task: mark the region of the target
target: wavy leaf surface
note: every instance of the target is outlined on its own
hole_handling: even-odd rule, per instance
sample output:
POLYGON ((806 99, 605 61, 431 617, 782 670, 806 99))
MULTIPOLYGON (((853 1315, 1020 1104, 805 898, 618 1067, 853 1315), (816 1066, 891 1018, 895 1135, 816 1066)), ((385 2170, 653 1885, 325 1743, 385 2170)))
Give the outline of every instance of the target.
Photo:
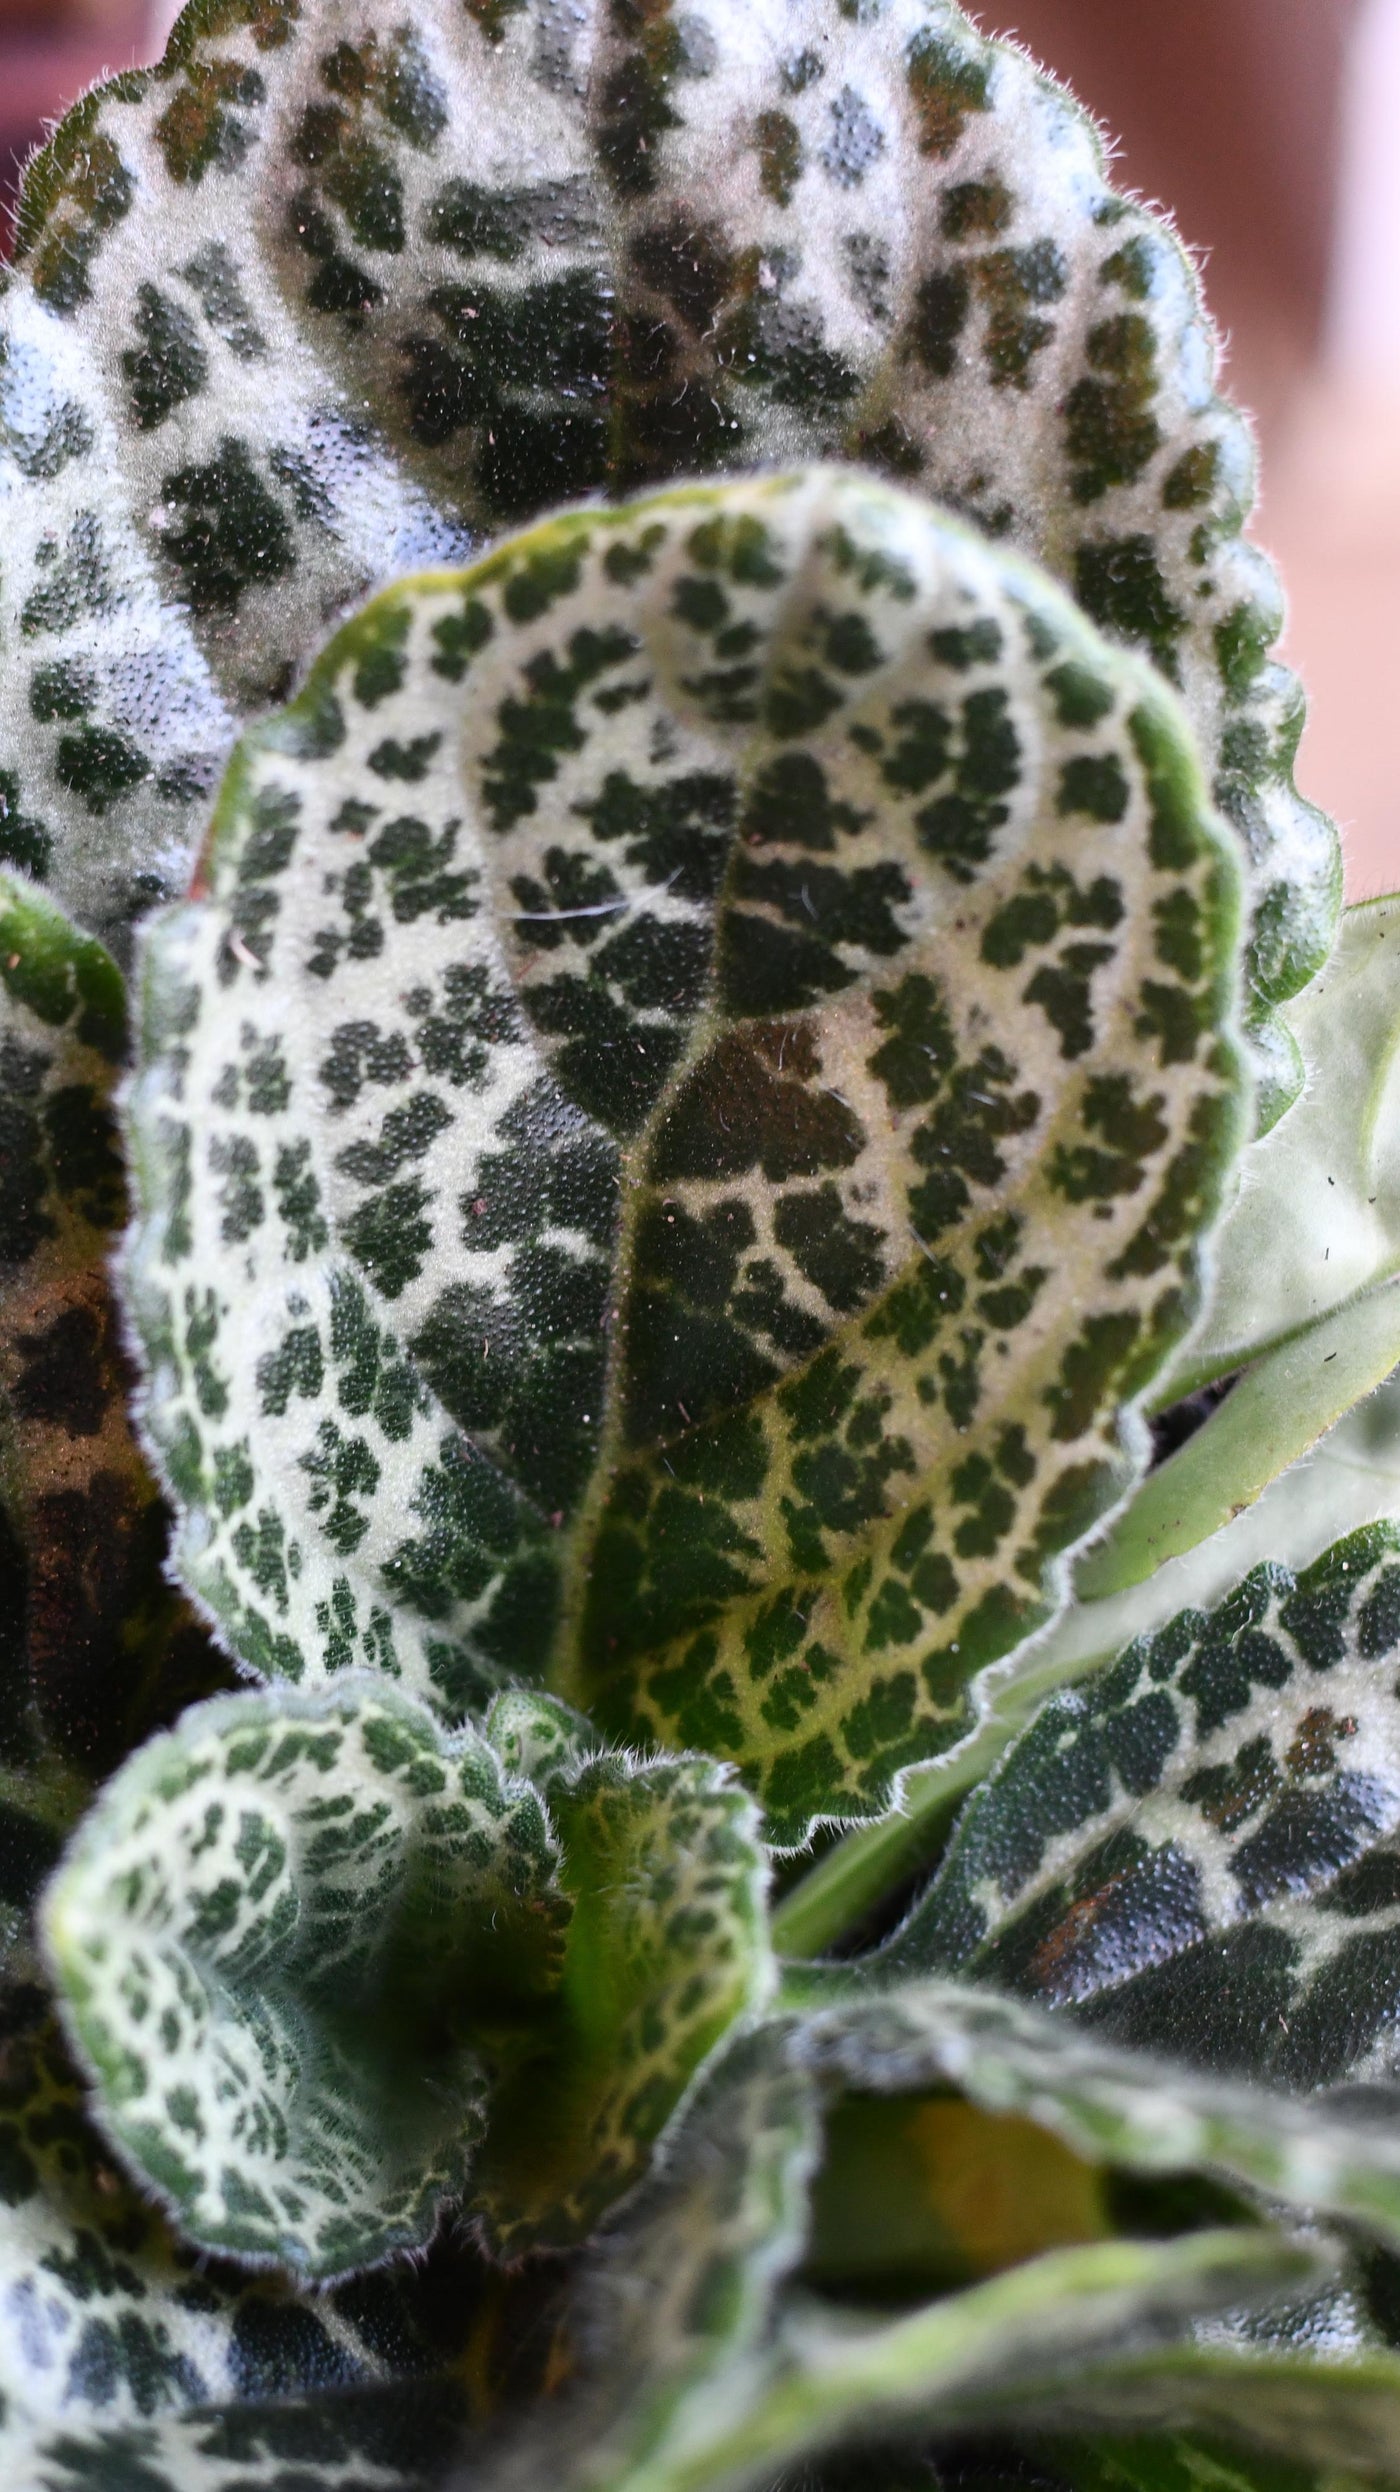
POLYGON ((1297 1088, 1296 1058, 1271 1012, 1324 958, 1340 893, 1335 833, 1292 789, 1301 700, 1268 654, 1282 615, 1271 573, 1238 534, 1253 491, 1249 439, 1213 389, 1216 349, 1188 262, 1163 223, 1112 190, 1090 120, 1019 52, 984 40, 950 0, 853 10, 836 0, 715 0, 702 16, 665 3, 621 20, 600 1, 471 8, 429 0, 408 26, 326 0, 202 0, 181 17, 163 60, 86 98, 29 172, 3 321, 4 473, 18 534, 4 589, 15 649, 3 692, 7 850, 104 931, 177 879, 233 716, 274 698, 335 608, 403 568, 448 556, 558 499, 696 472, 842 456, 881 466, 1043 561, 1106 629, 1140 647, 1183 692, 1221 797, 1252 856, 1253 992, 1274 1112, 1297 1088))
POLYGON ((497 2091, 473 2186, 473 2203, 494 2247, 505 2254, 536 2244, 562 2246, 587 2237, 604 2211, 638 2179, 687 2085, 735 2025, 764 2007, 774 1984, 765 1917, 767 1874, 751 1803, 722 1769, 699 1759, 664 1759, 644 1765, 605 1755, 547 1782, 550 1813, 560 1847, 560 1883, 571 1907, 554 2016, 497 2091))
POLYGON ((430 2237, 444 2203, 464 2195, 500 2250, 574 2241, 645 2171, 651 2147, 716 2040, 764 1998, 772 1980, 763 1917, 765 1873, 750 1800, 708 1760, 570 1761, 562 1709, 506 1698, 499 1728, 444 1736, 428 1714, 378 1683, 351 1679, 315 1698, 280 1691, 215 1700, 145 1747, 115 1779, 76 1836, 44 1899, 43 1930, 67 2023, 95 2086, 94 2112, 124 2159, 201 2245, 315 2278, 362 2268, 430 2237), (548 1797, 505 1765, 501 1751, 549 1751, 548 1797))
POLYGON ((506 1674, 544 1676, 615 1734, 737 1758, 788 1842, 820 1814, 877 1811, 898 1768, 962 1737, 976 1717, 968 1683, 1053 1611, 1060 1556, 1126 1488, 1141 1456, 1122 1416, 1191 1318, 1198 1247, 1238 1134, 1238 1066, 1227 1039, 1235 932, 1233 867, 1167 698, 1038 577, 890 488, 826 470, 561 519, 463 573, 392 590, 335 638, 296 704, 245 743, 219 806, 199 899, 161 918, 148 946, 131 1122, 139 1203, 126 1287, 147 1363, 146 1419, 178 1507, 178 1567, 246 1665, 310 1681, 352 1659, 396 1673, 450 1712, 506 1674))
POLYGON ((115 2484, 121 2442, 155 2446, 189 2408, 251 2404, 369 2387, 390 2372, 411 2376, 436 2358, 423 2294, 411 2271, 372 2279, 313 2301, 281 2281, 230 2277, 175 2240, 161 2216, 121 2177, 85 2115, 81 2089, 40 1995, 10 1989, 4 2003, 4 2058, 0 2081, 0 2381, 0 2461, 14 2484, 70 2480, 115 2484))
POLYGON ((121 2425, 98 2423, 88 2428, 43 2427, 15 2452, 30 2481, 44 2492, 91 2492, 92 2486, 132 2486, 134 2492, 267 2492, 419 2492, 444 2480, 462 2436, 461 2393, 449 2382, 386 2385, 357 2393, 309 2393, 300 2399, 189 2411, 121 2425))
POLYGON ((509 2024, 555 1980, 563 1904, 554 1888, 555 1851, 539 1794, 508 1777, 491 1747, 470 1733, 446 1750, 428 1717, 392 1694, 353 1683, 322 1698, 218 1698, 137 1753, 85 1821, 45 1898, 44 1931, 70 2030, 95 2086, 95 2107, 120 2154, 158 2191, 188 2237, 206 2246, 317 2278, 368 2265, 432 2235, 443 2198, 458 2194, 483 2125, 488 2076, 478 2032, 509 2024))
POLYGON ((1400 1824, 1400 1777, 1391 1658, 1400 1635, 1400 1530, 1381 1523, 1342 1541, 1296 1577, 1276 1563, 1259 1567, 1209 1614, 1190 1610, 1132 1645, 1108 1672, 1051 1698, 969 1805, 937 1878, 884 1955, 891 1967, 956 1970, 1075 2013, 1114 2040, 1286 2088, 1382 2086, 1374 2108, 1390 2110, 1396 1994, 1394 1835, 1400 1824))

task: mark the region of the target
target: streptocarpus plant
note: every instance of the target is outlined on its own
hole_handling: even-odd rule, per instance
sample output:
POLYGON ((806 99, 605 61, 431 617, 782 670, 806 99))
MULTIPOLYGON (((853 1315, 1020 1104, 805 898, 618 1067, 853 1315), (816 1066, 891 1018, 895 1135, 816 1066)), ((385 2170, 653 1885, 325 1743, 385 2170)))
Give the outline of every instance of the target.
POLYGON ((1400 1498, 1394 1422, 1400 1279, 1390 1105, 1400 994, 1396 903, 1338 913, 1334 833, 1291 787, 1301 701, 1269 657, 1279 600, 1243 536, 1251 466, 1188 263, 1159 221, 1109 189, 1093 128, 1056 86, 941 0, 475 1, 400 18, 369 0, 195 0, 161 61, 88 97, 31 166, 0 324, 0 458, 9 498, 0 666, 1 2195, 0 2448, 18 2484, 213 2492, 561 2483, 564 2492, 760 2492, 785 2480, 1025 2477, 1083 2492, 1400 2480, 1400 1498))

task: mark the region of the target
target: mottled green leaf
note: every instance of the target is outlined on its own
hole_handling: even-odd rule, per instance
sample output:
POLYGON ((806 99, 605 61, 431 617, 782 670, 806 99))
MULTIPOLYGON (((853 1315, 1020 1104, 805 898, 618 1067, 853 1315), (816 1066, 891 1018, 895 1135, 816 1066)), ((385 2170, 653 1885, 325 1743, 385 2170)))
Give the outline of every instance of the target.
MULTIPOLYGON (((1075 1569, 1075 1597, 1057 1624, 989 1684, 977 1733, 956 1751, 906 1777, 899 1814, 845 1836, 792 1888, 775 1911, 774 1940, 785 1956, 813 1956, 831 1946, 938 1851, 963 1797, 986 1776, 1049 1694, 1095 1667, 1105 1666, 1138 1637, 1163 1629, 1179 1612, 1209 1610, 1277 1550, 1286 1550, 1295 1571, 1313 1563, 1335 1542, 1380 1518, 1400 1522, 1400 1386, 1391 1381, 1349 1410, 1308 1454, 1274 1477, 1253 1503, 1122 1591, 1087 1599, 1082 1592, 1135 1540, 1138 1500, 1156 1504, 1156 1481, 1172 1474, 1173 1462, 1152 1473, 1104 1542, 1093 1545, 1075 1569)), ((1207 1485, 1216 1463, 1210 1447, 1199 1471, 1185 1463, 1196 1438, 1174 1460, 1207 1485)), ((1223 1488, 1230 1471, 1223 1458, 1216 1474, 1223 1488)))
MULTIPOLYGON (((1382 1523, 1339 1543, 1297 1576, 1277 1563, 1260 1566, 1211 1612, 1187 1611, 1131 1646, 1108 1672, 1051 1698, 970 1803, 933 1885, 885 1953, 892 1968, 960 1971, 1076 2013, 1112 2040, 1301 2091, 1344 2083, 1390 2086, 1400 1977, 1395 1839, 1400 1827, 1400 1731, 1393 1656, 1400 1641, 1400 1529, 1382 1523)), ((1375 2104, 1390 2117, 1389 2090, 1375 2104)))
POLYGON ((95 2113, 123 2157, 201 2245, 315 2277, 363 2267, 431 2236, 445 2202, 466 2199, 497 2251, 573 2242, 645 2172, 652 2148, 711 2049, 773 1986, 764 1919, 766 1873, 753 1804, 723 1767, 702 1759, 578 1759, 566 1708, 508 1694, 481 1733, 444 1734, 427 1713, 377 1682, 351 1679, 313 1697, 282 1690, 216 1700, 143 1749, 116 1778, 76 1836, 44 1900, 43 1928, 67 2023, 95 2086, 95 2113), (545 1792, 517 1771, 528 1760, 545 1792))
MULTIPOLYGON (((1296 1058, 1272 1011, 1325 957, 1340 891, 1335 833, 1291 787, 1302 700, 1269 655, 1282 615, 1272 573, 1238 534, 1253 493, 1253 454, 1240 420, 1214 395, 1215 344, 1189 263, 1163 222, 1113 190, 1092 122, 1020 53, 984 40, 951 0, 714 0, 700 17, 668 0, 620 20, 603 2, 424 0, 409 26, 319 0, 195 0, 154 71, 127 75, 83 102, 30 168, 3 320, 0 419, 13 522, 2 718, 10 852, 105 928, 173 881, 234 715, 258 709, 302 662, 327 613, 384 579, 569 497, 705 471, 840 456, 883 468, 1048 564, 1105 630, 1140 647, 1184 693, 1218 790, 1252 857, 1253 997, 1274 1110, 1297 1088, 1296 1058)), ((1093 685, 1066 679, 1065 701, 1093 709, 1093 685)))
POLYGON ((111 1767, 175 1690, 210 1685, 208 1643, 161 1577, 166 1528, 155 1484, 135 1441, 128 1403, 135 1379, 122 1347, 105 1265, 127 1207, 112 1095, 126 1046, 121 977, 99 945, 74 929, 42 895, 0 871, 0 1568, 3 1572, 0 1757, 12 1772, 42 1768, 51 1801, 66 1769, 76 1784, 111 1767))
POLYGON ((126 2491, 115 2457, 126 2433, 133 2448, 157 2446, 168 2429, 179 2443, 185 2410, 341 2392, 420 2371, 436 2358, 421 2279, 410 2269, 312 2299, 275 2280, 232 2277, 175 2240, 165 2222, 122 2178, 84 2114, 80 2087, 39 1995, 10 1989, 0 2015, 0 2468, 15 2487, 89 2482, 126 2491))
POLYGON ((702 1760, 667 1759, 643 1766, 604 1756, 548 1783, 548 1801, 560 1851, 560 1883, 572 1906, 554 2012, 496 2093, 471 2195, 494 2246, 506 2253, 534 2243, 561 2245, 587 2236, 604 2210, 637 2179, 686 2085, 735 2022, 763 2006, 773 1985, 765 1912, 767 1875, 752 1804, 722 1768, 702 1760))
POLYGON ((445 2481, 462 2437, 462 2397, 455 2383, 434 2380, 428 2383, 395 2383, 351 2393, 310 2393, 283 2401, 199 2409, 118 2425, 98 2421, 85 2428, 44 2426, 15 2448, 15 2456, 34 2492, 432 2492, 445 2481))
POLYGON ((354 1659, 396 1673, 451 1713, 504 1675, 545 1676, 611 1732, 739 1759, 784 1842, 819 1815, 877 1813, 899 1768, 961 1739, 977 1718, 969 1683, 1054 1611, 1060 1557, 1125 1490, 1142 1456, 1123 1415, 1190 1319, 1198 1252, 1238 1131, 1237 1063, 1226 1042, 1235 930, 1232 865, 1166 695, 1034 574, 893 490, 829 470, 560 519, 479 566, 389 591, 335 638, 291 709, 245 740, 220 801, 197 900, 160 918, 146 949, 132 1126, 138 1211, 126 1286, 148 1373, 147 1421, 180 1513, 178 1568, 245 1665, 309 1681, 354 1659), (1093 719, 1065 699, 1066 670, 1094 673, 1093 719))
POLYGON ((1400 2100, 1383 2122, 1368 2099, 1363 2116, 1346 2105, 1297 2101, 1263 2088, 1187 2072, 1164 2058, 1106 2045, 1066 2020, 970 1985, 915 1980, 823 2008, 803 2019, 792 2046, 797 2064, 869 2095, 919 2094, 939 2085, 955 2087, 988 2112, 1028 2118, 1058 2137, 1080 2158, 1150 2175, 1200 2171, 1306 2214, 1349 2218, 1395 2243, 1400 2240, 1400 2100))
POLYGON ((116 2145, 199 2244, 317 2277, 365 2266, 432 2235, 443 2199, 459 2194, 482 2126, 491 2035, 514 2026, 556 1977, 563 1904, 554 1889, 555 1852, 541 1800, 472 1732, 446 1746, 429 1718, 391 1692, 355 1683, 318 1695, 218 1698, 142 1749, 115 1780, 82 1827, 44 1899, 44 1931, 70 2032, 95 2085, 95 2111, 116 2145))

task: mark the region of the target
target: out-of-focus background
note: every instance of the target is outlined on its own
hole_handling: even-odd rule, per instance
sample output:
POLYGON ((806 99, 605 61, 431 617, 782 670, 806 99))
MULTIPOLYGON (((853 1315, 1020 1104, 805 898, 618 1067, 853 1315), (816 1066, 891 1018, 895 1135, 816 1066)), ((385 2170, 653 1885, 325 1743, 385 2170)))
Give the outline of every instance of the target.
MULTIPOLYGON (((1117 145, 1117 180, 1173 210, 1181 235, 1204 262, 1209 300, 1228 342, 1227 387, 1256 414, 1263 460, 1263 500, 1253 531, 1279 562, 1291 602, 1286 651, 1311 693, 1299 784, 1342 821, 1351 896, 1400 887, 1400 315, 1400 0, 987 0, 974 12, 989 32, 1014 34, 1086 99, 1117 145)), ((175 11, 169 0, 0 0, 0 215, 7 221, 21 162, 48 122, 98 75, 154 56, 175 11)))

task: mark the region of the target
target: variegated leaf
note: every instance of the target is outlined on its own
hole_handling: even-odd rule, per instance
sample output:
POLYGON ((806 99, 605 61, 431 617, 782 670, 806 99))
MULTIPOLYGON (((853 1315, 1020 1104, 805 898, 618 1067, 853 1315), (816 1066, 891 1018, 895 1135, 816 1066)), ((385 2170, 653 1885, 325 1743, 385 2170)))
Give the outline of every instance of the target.
POLYGON ((796 2063, 865 2095, 921 2096, 951 2085, 988 2113, 1038 2124, 1084 2161, 1151 2175, 1199 2171, 1295 2210, 1300 2221, 1312 2214, 1348 2219, 1400 2245, 1400 2098, 1384 2121, 1369 2096, 1360 2109, 1294 2101, 1263 2088, 1188 2072, 1164 2058, 1105 2045, 1064 2020, 971 1985, 916 1980, 817 2009, 799 2024, 792 2047, 796 2063))
POLYGON ((0 1499, 4 1512, 7 1629, 14 1642, 0 1749, 12 1769, 48 1758, 46 1789, 54 1797, 65 1766, 90 1777, 110 1768, 176 1691, 200 1692, 220 1675, 206 1639, 161 1577, 166 1528, 152 1477, 135 1442, 128 1406, 135 1379, 122 1347, 105 1264, 126 1212, 125 1185, 111 1096, 125 1051, 125 1011, 121 977, 98 943, 78 933, 39 892, 0 872, 0 1499))
POLYGON ((1385 2086, 1379 2104, 1390 2111, 1400 1987, 1395 1838, 1400 1829, 1400 1730, 1393 1659, 1400 1640, 1400 1529, 1383 1523, 1344 1540, 1296 1577, 1277 1563, 1259 1567, 1209 1614, 1190 1610, 1132 1645, 1107 1673, 1051 1698, 968 1806, 939 1874, 883 1957, 891 1969, 956 1970, 1075 2012, 1113 2040, 1302 2091, 1345 2083, 1385 2086))
POLYGON ((314 2391, 348 2393, 391 2375, 408 2376, 443 2358, 424 2285, 412 2269, 369 2279, 313 2301, 277 2280, 231 2277, 177 2242, 163 2220, 122 2178, 84 2115, 81 2090, 39 1994, 11 1990, 4 2001, 0 2077, 0 2468, 15 2487, 70 2481, 114 2486, 121 2435, 151 2445, 189 2409, 295 2399, 314 2391))
MULTIPOLYGON (((1260 1363, 1259 1375, 1286 1360, 1290 1369, 1254 1403, 1263 1435, 1207 1443, 1193 1461, 1192 1449, 1213 1435, 1214 1419, 1147 1480, 1104 1541, 1093 1545, 1075 1569, 1075 1596, 1052 1631, 1018 1655, 989 1688, 978 1730, 965 1744, 905 1779, 900 1813, 845 1837, 789 1891, 775 1910, 774 1939, 781 1955, 811 1958, 837 1943, 885 1898, 939 1855, 957 1809, 1054 1691, 1111 1662, 1130 1642, 1164 1628, 1180 1611, 1208 1611, 1276 1550, 1286 1550, 1296 1571, 1310 1566, 1335 1542, 1380 1519, 1400 1523, 1400 1383, 1391 1381, 1349 1410, 1306 1456, 1273 1478, 1252 1504, 1169 1557, 1123 1589, 1088 1597, 1122 1551, 1135 1552, 1141 1502, 1171 1524, 1174 1510, 1156 1491, 1176 1466, 1201 1489, 1197 1511, 1208 1511, 1211 1491, 1224 1503, 1240 1476, 1242 1452, 1267 1464, 1310 1394, 1299 1343, 1260 1363)), ((1323 1363, 1328 1327, 1311 1337, 1323 1363)), ((1222 1418, 1242 1386, 1222 1406, 1222 1418)))
POLYGON ((706 470, 844 455, 882 467, 1045 561, 1105 628, 1141 647, 1184 692, 1222 798, 1249 842, 1254 906, 1254 994, 1277 1107, 1298 1085, 1286 1032, 1268 1014, 1324 957, 1340 890, 1334 832, 1291 787, 1302 705, 1292 680, 1268 662, 1281 608, 1269 569, 1238 535, 1253 489, 1244 427, 1213 393, 1215 345, 1187 259, 1161 221, 1112 190, 1090 120, 1018 51, 983 40, 952 0, 712 0, 701 15, 662 1, 633 18, 596 1, 426 2, 392 25, 356 0, 196 0, 154 72, 127 74, 76 109, 29 172, 3 324, 6 475, 18 535, 5 586, 16 658, 3 683, 9 850, 106 927, 171 879, 230 720, 278 692, 334 608, 399 569, 449 554, 558 498, 706 470))
POLYGON ((138 1212, 125 1278, 148 1374, 147 1421, 180 1515, 178 1567, 245 1665, 306 1680, 368 1661, 456 1712, 503 1675, 545 1676, 611 1731, 739 1759, 786 1842, 821 1814, 878 1812, 899 1768, 966 1735, 977 1674, 1052 1614, 1061 1556, 1123 1492, 1141 1455, 1123 1415, 1191 1318, 1199 1247, 1239 1130, 1238 1067, 1229 1043, 1235 872, 1167 695, 1033 573, 888 487, 824 470, 560 519, 465 572, 390 591, 334 639, 295 704, 244 742, 220 802, 196 900, 158 920, 145 954, 137 1077, 129 1100, 138 1212))
POLYGON ((44 1899, 44 1933, 69 2030, 95 2087, 94 2110, 117 2149, 171 2209, 184 2234, 201 2245, 318 2278, 365 2266, 431 2236, 444 2198, 459 2195, 484 2116, 492 2036, 516 2028, 556 1981, 564 1904, 555 1887, 556 1854, 539 1794, 509 1776, 481 1737, 465 1732, 447 1746, 429 1718, 393 1692, 353 1681, 322 1695, 217 1698, 136 1754, 86 1819, 44 1899))
POLYGON ((315 2393, 273 2404, 200 2409, 122 2425, 98 2423, 83 2429, 43 2426, 14 2451, 26 2492, 129 2492, 431 2492, 444 2481, 463 2438, 462 2396, 457 2383, 435 2380, 429 2383, 400 2383, 350 2394, 315 2393))
POLYGON ((473 2179, 472 2202, 495 2249, 507 2254, 536 2243, 559 2247, 587 2236, 605 2209, 638 2179, 686 2087, 733 2026, 765 2005, 774 1985, 766 1922, 767 1873, 752 1803, 721 1766, 682 1757, 639 1766, 607 1755, 548 1780, 548 1801, 560 1851, 560 1883, 572 1906, 553 2015, 494 2094, 486 2140, 473 2179))
POLYGON ((546 1700, 504 1696, 486 1731, 444 1734, 424 1712, 378 1682, 348 1680, 314 1698, 282 1690, 215 1701, 142 1750, 118 1776, 76 1837, 44 1900, 43 1927, 64 2013, 95 2090, 94 2111, 119 2152, 200 2244, 316 2277, 364 2266, 430 2236, 445 2201, 463 2198, 498 2252, 576 2240, 645 2172, 653 2146, 711 2049, 773 1986, 764 1912, 766 1877, 753 1804, 724 1768, 703 1759, 578 1759, 576 1719, 546 1700), (503 1757, 541 1773, 546 1800, 503 1757))

